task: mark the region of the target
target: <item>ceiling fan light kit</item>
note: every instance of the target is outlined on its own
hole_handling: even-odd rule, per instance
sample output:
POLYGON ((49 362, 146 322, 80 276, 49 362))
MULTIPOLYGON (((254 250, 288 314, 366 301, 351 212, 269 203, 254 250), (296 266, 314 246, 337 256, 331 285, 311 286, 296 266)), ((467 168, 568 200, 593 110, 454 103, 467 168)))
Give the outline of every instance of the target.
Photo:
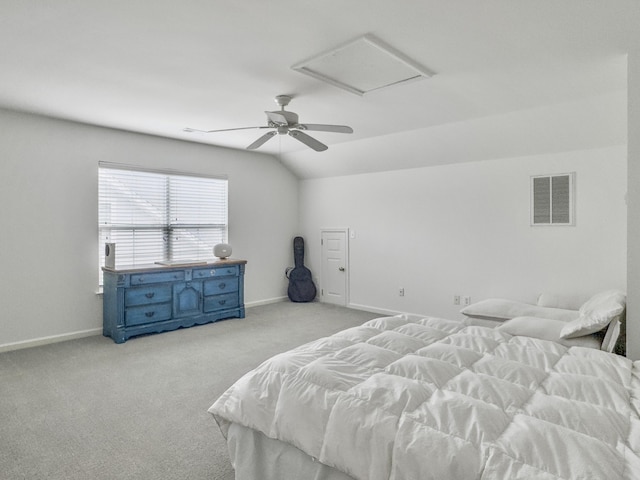
POLYGON ((284 109, 290 102, 292 97, 288 95, 279 95, 275 97, 275 101, 280 108, 280 111, 265 111, 268 120, 266 126, 246 127, 212 130, 207 131, 190 128, 185 128, 184 132, 212 133, 250 129, 271 129, 252 143, 246 148, 250 150, 257 149, 277 134, 280 135, 288 135, 316 151, 323 151, 329 148, 325 145, 302 131, 318 131, 349 134, 354 132, 351 127, 342 125, 314 124, 300 124, 298 114, 284 109))

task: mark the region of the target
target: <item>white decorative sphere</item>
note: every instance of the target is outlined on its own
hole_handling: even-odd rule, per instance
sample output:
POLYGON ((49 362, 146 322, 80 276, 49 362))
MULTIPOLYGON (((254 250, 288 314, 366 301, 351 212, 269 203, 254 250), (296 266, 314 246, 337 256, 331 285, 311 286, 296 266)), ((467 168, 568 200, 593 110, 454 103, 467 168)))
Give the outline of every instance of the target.
POLYGON ((213 250, 214 256, 215 256, 221 259, 225 259, 229 257, 230 256, 232 252, 232 247, 228 244, 222 243, 214 246, 213 250))

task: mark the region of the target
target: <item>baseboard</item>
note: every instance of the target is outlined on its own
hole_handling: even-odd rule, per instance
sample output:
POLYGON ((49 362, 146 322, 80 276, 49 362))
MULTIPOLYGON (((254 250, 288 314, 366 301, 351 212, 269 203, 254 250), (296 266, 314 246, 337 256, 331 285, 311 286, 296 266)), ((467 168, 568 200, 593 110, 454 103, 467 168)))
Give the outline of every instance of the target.
POLYGON ((76 339, 102 334, 102 328, 97 328, 64 334, 38 338, 24 341, 5 344, 0 345, 0 353, 5 352, 40 346, 76 339))
POLYGON ((262 300, 251 302, 246 302, 245 304, 245 308, 249 308, 281 302, 289 300, 288 299, 287 295, 282 297, 276 297, 269 299, 262 300))
POLYGON ((352 309, 359 310, 387 315, 392 316, 397 315, 401 313, 407 313, 403 312, 394 311, 366 305, 355 304, 350 302, 346 307, 352 309))
MULTIPOLYGON (((0 345, 0 353, 5 352, 40 346, 97 335, 101 335, 103 330, 102 328, 96 328, 87 330, 58 335, 27 340, 19 342, 9 343, 0 345)), ((289 298, 285 296, 283 297, 277 297, 269 299, 246 303, 244 308, 250 308, 258 306, 281 302, 286 300, 289 298)))
MULTIPOLYGON (((102 328, 98 328, 39 338, 19 342, 4 344, 0 344, 0 353, 34 347, 87 337, 102 334, 102 328)), ((245 308, 249 309, 254 307, 288 301, 288 296, 281 296, 268 299, 245 303, 245 308)), ((354 304, 351 304, 346 307, 350 308, 384 314, 393 315, 399 313, 367 306, 354 304)))
POLYGON ((405 314, 410 316, 419 317, 426 317, 431 315, 420 313, 416 313, 405 311, 397 311, 379 308, 366 305, 350 304, 346 306, 349 308, 382 314, 383 315, 393 316, 401 314, 405 314))

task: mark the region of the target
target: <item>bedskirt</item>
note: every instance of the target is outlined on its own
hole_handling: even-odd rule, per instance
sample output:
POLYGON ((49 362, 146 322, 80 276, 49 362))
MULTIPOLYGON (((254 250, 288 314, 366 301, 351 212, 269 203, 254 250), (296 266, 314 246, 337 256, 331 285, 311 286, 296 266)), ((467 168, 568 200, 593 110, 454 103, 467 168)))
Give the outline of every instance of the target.
POLYGON ((268 437, 261 433, 238 424, 231 424, 228 431, 227 442, 230 458, 235 471, 235 480, 303 480, 355 480, 346 474, 317 461, 300 450, 290 445, 268 437))

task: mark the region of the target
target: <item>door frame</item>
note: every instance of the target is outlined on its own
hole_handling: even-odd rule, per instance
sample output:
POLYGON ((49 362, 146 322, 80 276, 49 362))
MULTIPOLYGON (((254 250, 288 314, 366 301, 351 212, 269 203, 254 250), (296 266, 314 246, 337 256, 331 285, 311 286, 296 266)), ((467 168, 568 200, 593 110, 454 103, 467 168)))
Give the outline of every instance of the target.
MULTIPOLYGON (((324 249, 322 243, 324 233, 335 232, 339 232, 344 233, 345 241, 344 264, 345 272, 345 279, 344 306, 348 307, 350 303, 350 241, 350 232, 349 228, 320 228, 321 252, 321 265, 320 284, 319 286, 323 293, 325 286, 325 260, 324 249)), ((329 303, 324 301, 324 296, 322 293, 319 300, 323 303, 329 303)))

